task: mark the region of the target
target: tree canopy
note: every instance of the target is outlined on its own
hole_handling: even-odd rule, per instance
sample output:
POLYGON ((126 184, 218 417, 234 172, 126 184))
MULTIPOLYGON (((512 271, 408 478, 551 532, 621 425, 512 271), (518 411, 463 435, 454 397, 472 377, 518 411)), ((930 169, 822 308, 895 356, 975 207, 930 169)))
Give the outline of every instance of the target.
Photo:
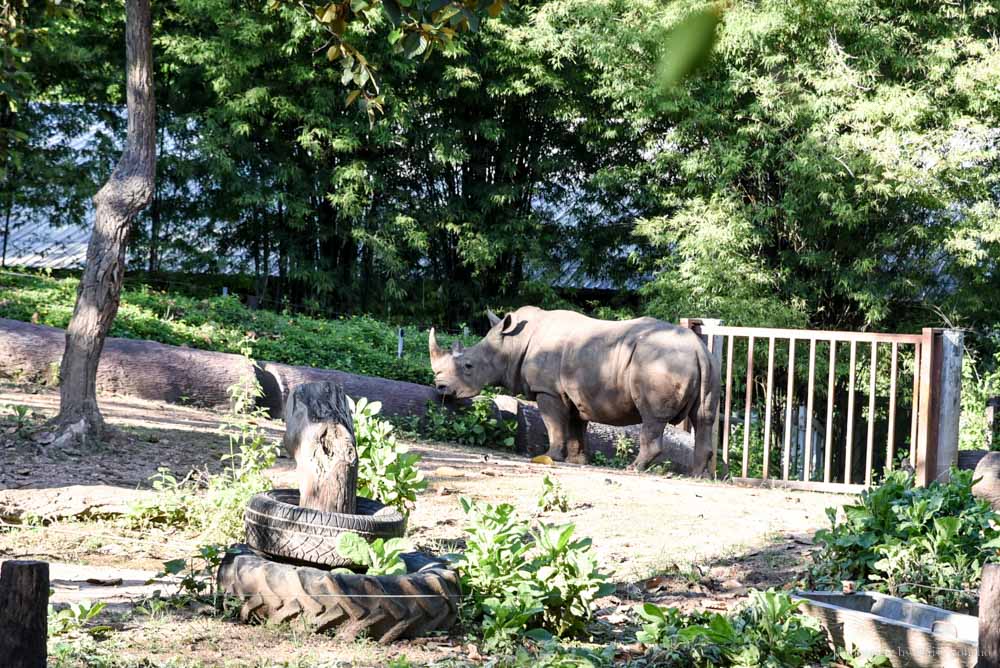
MULTIPOLYGON (((988 333, 997 319, 1000 69, 997 8, 990 3, 755 0, 728 4, 720 13, 717 46, 694 75, 672 86, 659 63, 675 27, 706 7, 705 3, 608 0, 540 0, 517 2, 458 41, 448 33, 496 11, 495 3, 369 3, 248 5, 217 0, 178 0, 154 6, 161 162, 156 197, 131 243, 132 264, 152 270, 246 271, 264 303, 307 303, 330 312, 358 311, 461 322, 485 304, 557 303, 548 278, 571 262, 592 276, 643 282, 640 309, 663 317, 720 316, 730 323, 902 330, 945 322, 988 333)), ((23 69, 33 82, 18 125, 30 145, 65 150, 65 159, 44 159, 43 187, 24 179, 4 179, 4 198, 22 203, 19 212, 73 225, 87 212, 59 206, 106 175, 117 149, 101 130, 121 121, 120 55, 108 47, 107 29, 121 18, 118 3, 98 2, 77 6, 71 15, 36 18, 60 35, 58 51, 36 42, 23 69)))

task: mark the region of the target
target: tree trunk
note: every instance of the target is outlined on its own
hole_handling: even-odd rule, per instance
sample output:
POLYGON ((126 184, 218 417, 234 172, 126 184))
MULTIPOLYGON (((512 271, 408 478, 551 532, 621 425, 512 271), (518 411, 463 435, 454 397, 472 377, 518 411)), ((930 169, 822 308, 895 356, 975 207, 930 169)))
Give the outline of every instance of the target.
POLYGON ((6 258, 8 247, 8 243, 10 235, 10 224, 13 205, 13 189, 11 189, 8 194, 5 210, 4 235, 3 239, 2 250, 0 253, 0 267, 6 267, 6 258))
POLYGON ((284 411, 286 426, 284 441, 285 449, 296 459, 300 493, 299 506, 327 512, 355 514, 358 470, 358 455, 356 450, 352 415, 342 387, 332 382, 314 382, 297 386, 290 395, 284 411))
POLYGON ((96 401, 96 374, 105 338, 117 313, 125 265, 126 244, 133 219, 152 199, 155 179, 155 106, 153 89, 150 0, 126 0, 126 42, 128 123, 126 148, 110 179, 95 196, 95 226, 88 247, 86 265, 78 289, 76 305, 66 335, 66 345, 60 368, 61 390, 60 415, 55 419, 64 429, 62 436, 93 442, 103 432, 103 421, 96 401))
POLYGON ((38 561, 11 561, 4 562, 0 568, 0 664, 6 668, 45 668, 47 655, 47 613, 49 590, 49 563, 38 561))
POLYGON ((978 668, 1000 668, 1000 564, 985 564, 982 571, 978 613, 979 621, 978 668))

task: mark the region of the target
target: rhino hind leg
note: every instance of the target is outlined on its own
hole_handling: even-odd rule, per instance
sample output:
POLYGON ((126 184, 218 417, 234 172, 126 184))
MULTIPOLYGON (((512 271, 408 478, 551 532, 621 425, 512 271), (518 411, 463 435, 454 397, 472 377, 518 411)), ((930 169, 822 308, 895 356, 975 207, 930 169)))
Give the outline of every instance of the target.
POLYGON ((585 442, 586 440, 587 422, 575 416, 570 416, 568 424, 568 429, 566 445, 566 461, 575 464, 588 464, 588 459, 585 442))
POLYGON ((662 444, 662 437, 666 422, 657 420, 644 420, 641 427, 639 452, 631 467, 641 471, 657 463, 665 454, 662 444))

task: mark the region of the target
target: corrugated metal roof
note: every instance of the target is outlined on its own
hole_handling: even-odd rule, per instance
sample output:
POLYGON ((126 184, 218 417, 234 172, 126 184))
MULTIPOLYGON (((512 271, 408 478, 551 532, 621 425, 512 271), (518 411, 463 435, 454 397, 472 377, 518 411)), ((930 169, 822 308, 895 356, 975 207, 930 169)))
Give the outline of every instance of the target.
MULTIPOLYGON (((30 222, 13 229, 7 244, 6 265, 36 268, 66 269, 83 268, 91 229, 73 225, 55 226, 45 222, 30 222)), ((605 277, 596 277, 586 272, 580 260, 566 260, 555 273, 538 270, 527 272, 537 280, 548 280, 553 287, 605 291, 636 290, 649 280, 650 276, 634 276, 624 281, 618 281, 605 277)), ((222 263, 219 269, 224 273, 239 271, 238 262, 242 259, 237 252, 222 263)))
POLYGON ((46 222, 31 222, 12 229, 7 244, 5 264, 11 266, 60 269, 79 268, 84 266, 91 229, 72 225, 55 227, 46 222))

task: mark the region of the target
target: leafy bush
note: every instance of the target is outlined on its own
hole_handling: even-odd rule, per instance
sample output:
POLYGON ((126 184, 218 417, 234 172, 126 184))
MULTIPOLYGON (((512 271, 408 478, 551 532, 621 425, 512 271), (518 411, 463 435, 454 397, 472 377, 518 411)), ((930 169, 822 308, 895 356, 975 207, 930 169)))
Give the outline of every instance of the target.
POLYGON ((517 636, 525 632, 536 638, 546 638, 550 632, 560 636, 579 635, 591 617, 595 600, 614 592, 614 586, 606 582, 607 576, 599 572, 589 538, 574 539, 575 525, 556 526, 541 524, 534 528, 518 518, 509 504, 489 505, 462 498, 461 503, 468 520, 466 550, 455 559, 465 588, 473 605, 465 610, 468 618, 481 619, 484 640, 487 648, 510 647, 517 636))
MULTIPOLYGON (((761 666, 792 668, 830 663, 835 657, 850 660, 843 652, 835 654, 817 620, 798 611, 799 604, 785 592, 750 590, 748 604, 730 616, 717 613, 699 613, 684 615, 674 608, 662 608, 650 603, 645 604, 639 614, 645 623, 636 640, 652 647, 651 652, 654 665, 677 668, 697 665, 707 665, 723 667, 755 668, 761 666)), ((889 664, 882 656, 863 663, 851 663, 871 667, 889 664)))
POLYGON ((594 452, 592 458, 594 464, 613 468, 624 469, 628 467, 634 460, 638 452, 638 446, 632 438, 624 434, 620 434, 616 437, 615 446, 615 453, 613 457, 609 458, 601 452, 594 452))
MULTIPOLYGON (((365 573, 369 575, 401 575, 406 573, 406 566, 401 557, 402 553, 409 549, 409 545, 406 540, 399 538, 388 539, 378 538, 370 543, 357 534, 348 532, 340 534, 337 543, 337 551, 340 556, 366 568, 365 573)), ((335 572, 352 572, 348 569, 335 569, 335 572)))
POLYGON ((472 400, 471 405, 450 410, 432 402, 428 404, 424 418, 414 417, 403 422, 407 429, 431 439, 475 446, 514 448, 517 426, 515 420, 505 420, 495 417, 491 398, 496 395, 487 391, 472 400))
POLYGON ((83 632, 95 638, 100 638, 109 634, 112 630, 111 626, 90 624, 105 609, 106 604, 102 602, 91 603, 85 599, 75 603, 71 603, 65 608, 56 611, 53 605, 49 604, 48 609, 48 636, 53 637, 65 635, 75 635, 83 632))
POLYGON ((564 487, 557 481, 553 481, 547 474, 543 479, 543 489, 538 500, 538 508, 540 512, 556 511, 567 512, 569 509, 569 499, 564 487))
POLYGON ((975 607, 983 562, 995 558, 1000 543, 999 516, 992 511, 988 503, 972 496, 973 472, 953 469, 949 483, 936 482, 925 488, 915 487, 913 475, 899 469, 889 473, 881 485, 861 493, 858 504, 844 506, 844 518, 840 522, 834 509, 826 510, 832 527, 817 531, 814 541, 821 549, 815 554, 810 576, 814 587, 838 589, 842 580, 857 580, 871 589, 955 610, 969 610, 975 607))
POLYGON ((365 398, 361 398, 356 402, 348 398, 353 417, 355 437, 359 460, 358 475, 358 494, 368 498, 376 499, 407 514, 415 503, 416 494, 427 488, 427 482, 416 466, 420 459, 419 454, 411 453, 397 441, 392 424, 378 417, 381 406, 381 402, 370 402, 365 398))
POLYGON ((230 451, 220 459, 226 465, 222 473, 214 475, 196 473, 178 480, 169 469, 162 468, 151 478, 153 487, 158 493, 154 498, 132 504, 124 520, 133 527, 140 528, 153 524, 164 524, 197 530, 203 540, 214 543, 224 543, 239 540, 243 535, 243 515, 247 504, 253 495, 267 490, 271 485, 264 472, 275 463, 279 445, 267 438, 259 423, 265 416, 262 409, 256 407, 256 399, 262 396, 262 389, 254 377, 250 376, 241 380, 229 388, 233 409, 223 420, 218 432, 228 437, 230 451))

